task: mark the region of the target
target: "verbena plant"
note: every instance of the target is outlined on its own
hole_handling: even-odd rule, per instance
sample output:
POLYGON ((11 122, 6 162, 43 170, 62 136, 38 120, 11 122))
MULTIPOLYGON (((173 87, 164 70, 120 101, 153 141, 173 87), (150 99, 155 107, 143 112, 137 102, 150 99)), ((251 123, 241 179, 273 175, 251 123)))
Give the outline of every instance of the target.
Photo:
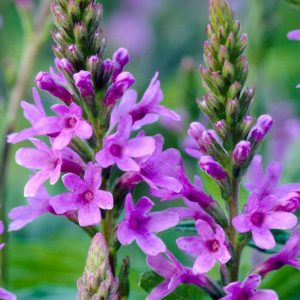
POLYGON ((120 247, 136 242, 145 255, 148 266, 154 271, 141 274, 140 284, 149 294, 147 300, 161 299, 169 295, 173 300, 186 297, 190 285, 198 287, 193 289, 193 300, 204 291, 213 299, 252 300, 278 300, 276 291, 259 289, 260 282, 269 273, 287 265, 299 268, 300 237, 294 213, 300 205, 300 184, 278 184, 281 171, 279 163, 270 164, 264 173, 262 166, 262 157, 255 155, 272 126, 272 116, 262 115, 257 120, 250 114, 256 88, 245 86, 248 73, 248 65, 245 53, 247 35, 241 33, 240 23, 236 20, 227 0, 209 0, 210 22, 207 28, 208 39, 204 44, 204 66, 199 67, 206 94, 197 103, 202 112, 209 118, 212 129, 208 129, 198 122, 191 123, 188 132, 194 143, 187 151, 199 161, 199 167, 216 181, 225 204, 225 208, 203 189, 199 176, 193 184, 186 174, 181 154, 177 149, 164 149, 164 137, 160 134, 148 137, 142 129, 162 117, 179 122, 181 117, 175 112, 161 105, 163 93, 156 73, 141 99, 132 87, 135 81, 134 75, 124 70, 130 59, 127 49, 117 49, 112 58, 105 58, 106 39, 101 28, 102 6, 91 0, 58 0, 51 5, 56 28, 53 34, 56 71, 53 67, 50 72, 40 72, 36 77, 36 84, 39 89, 49 93, 62 102, 52 106, 53 115, 46 114, 37 91, 33 88, 34 104, 22 102, 25 117, 31 126, 7 137, 11 144, 29 139, 33 147, 18 149, 15 162, 33 172, 24 189, 24 195, 28 200, 28 205, 15 208, 9 213, 11 231, 18 230, 45 213, 63 216, 84 229, 92 238, 85 269, 77 284, 77 299, 127 299, 129 295, 130 256, 125 258, 117 271, 117 258, 120 247), (188 231, 193 235, 177 238, 178 249, 196 258, 192 268, 183 265, 156 234, 166 230, 188 231), (248 245, 260 249, 271 255, 256 266, 250 266, 247 277, 241 278, 239 273, 243 249, 248 245), (149 186, 149 194, 163 201, 183 199, 182 207, 174 206, 162 211, 152 211, 155 205, 147 196, 134 200, 134 190, 143 181, 149 186), (54 186, 61 178, 66 191, 58 195, 49 195, 44 185, 48 181, 54 186), (242 183, 249 192, 249 198, 245 206, 241 208, 240 189, 242 183), (208 274, 217 263, 220 271, 219 279, 208 274), (295 228, 290 235, 283 230, 295 228), (183 284, 184 288, 176 289, 183 284))

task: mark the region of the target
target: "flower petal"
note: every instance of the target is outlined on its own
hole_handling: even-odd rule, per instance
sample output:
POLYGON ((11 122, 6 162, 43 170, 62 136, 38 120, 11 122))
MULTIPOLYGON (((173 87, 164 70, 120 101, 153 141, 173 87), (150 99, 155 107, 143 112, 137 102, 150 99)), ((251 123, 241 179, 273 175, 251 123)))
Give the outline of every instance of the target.
POLYGON ((209 272, 213 267, 215 264, 216 260, 214 256, 207 252, 202 252, 197 258, 193 266, 193 273, 196 274, 201 274, 209 272))
POLYGON ((162 212, 158 212, 152 213, 149 216, 150 218, 148 222, 147 226, 150 232, 160 232, 177 225, 179 221, 179 215, 173 212, 163 211, 162 212))
POLYGON ((124 154, 127 155, 131 157, 141 157, 145 156, 150 155, 154 152, 155 148, 155 142, 154 138, 150 137, 138 137, 127 141, 127 142, 124 148, 124 154))
POLYGON ((136 237, 136 241, 138 245, 141 249, 146 255, 154 256, 166 251, 166 247, 162 240, 156 236, 152 234, 147 234, 145 235, 140 235, 136 237))
POLYGON ((135 239, 135 234, 129 227, 128 229, 128 225, 126 221, 122 221, 118 226, 117 235, 119 242, 123 245, 128 245, 132 243, 135 239))
POLYGON ((266 229, 264 230, 252 230, 252 233, 253 239, 256 245, 257 246, 263 249, 271 249, 275 247, 276 243, 274 238, 270 230, 266 229))
POLYGON ((99 190, 95 195, 98 204, 101 209, 105 209, 109 210, 113 208, 113 196, 111 192, 103 191, 104 190, 99 190))
POLYGON ((204 238, 204 239, 208 239, 212 238, 215 234, 214 232, 208 223, 200 219, 196 221, 196 227, 198 234, 204 238))
POLYGON ((298 221, 296 216, 291 213, 287 212, 283 212, 277 211, 279 212, 272 212, 266 215, 265 222, 264 222, 267 227, 271 229, 290 229, 297 225, 297 221, 298 221))
POLYGON ((95 225, 99 224, 101 220, 101 216, 99 208, 97 206, 90 204, 80 207, 78 211, 78 217, 79 225, 83 227, 88 226, 95 225))
POLYGON ((234 227, 238 232, 243 233, 247 232, 251 230, 251 224, 247 215, 243 214, 236 216, 232 221, 232 223, 234 227))
POLYGON ((254 296, 251 297, 251 300, 277 300, 279 299, 276 293, 277 292, 275 292, 271 290, 259 290, 261 291, 257 291, 254 296))
POLYGON ((177 243, 178 248, 190 255, 195 256, 196 256, 205 251, 205 250, 202 239, 200 237, 196 236, 190 236, 186 237, 181 237, 176 240, 176 245, 177 243))

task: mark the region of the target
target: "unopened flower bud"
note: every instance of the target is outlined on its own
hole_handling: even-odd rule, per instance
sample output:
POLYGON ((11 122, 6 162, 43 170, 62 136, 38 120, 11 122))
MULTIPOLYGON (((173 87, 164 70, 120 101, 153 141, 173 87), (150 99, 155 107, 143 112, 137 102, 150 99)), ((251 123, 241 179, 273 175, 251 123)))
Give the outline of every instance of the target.
POLYGON ((234 70, 235 72, 234 68, 233 64, 232 64, 227 60, 225 60, 223 66, 222 72, 223 76, 227 77, 230 81, 231 80, 234 78, 234 70))
POLYGON ((93 55, 88 58, 87 67, 88 71, 93 75, 95 76, 96 75, 99 68, 99 59, 98 55, 93 55))
POLYGON ((123 48, 120 48, 114 52, 112 59, 114 63, 113 77, 112 80, 114 81, 117 76, 122 72, 124 68, 128 63, 130 59, 129 54, 127 49, 123 48))
POLYGON ((268 133, 271 128, 273 124, 273 120, 271 116, 267 114, 265 115, 263 115, 258 118, 257 122, 257 126, 261 127, 264 132, 265 136, 268 133))
POLYGON ((275 210, 279 211, 292 212, 296 212, 298 209, 300 205, 300 192, 290 192, 280 199, 278 204, 275 210))
POLYGON ((72 62, 76 62, 81 60, 83 56, 81 52, 76 45, 70 45, 68 48, 68 57, 72 62))
POLYGON ((36 77, 35 80, 37 85, 40 89, 48 92, 53 96, 58 98, 68 105, 72 102, 72 98, 73 98, 72 94, 65 88, 54 81, 54 80, 49 73, 45 72, 39 72, 36 77))
POLYGON ((107 106, 114 105, 116 101, 122 97, 127 89, 134 84, 135 80, 132 74, 128 72, 123 72, 119 74, 115 80, 115 81, 109 88, 105 96, 104 100, 104 104, 107 106))
POLYGON ((247 116, 245 116, 242 123, 241 128, 242 136, 245 137, 247 136, 254 124, 254 122, 255 122, 253 117, 249 115, 247 116))
POLYGON ((93 84, 91 78, 91 73, 87 71, 83 71, 83 70, 79 72, 73 75, 73 76, 75 83, 75 84, 79 90, 83 98, 87 97, 92 96, 94 95, 94 91, 93 84))
POLYGON ((251 150, 251 143, 248 141, 240 141, 235 147, 233 151, 232 156, 233 160, 238 164, 248 160, 251 150))
POLYGON ((257 143, 263 140, 265 136, 264 132, 262 128, 258 126, 254 126, 249 133, 247 140, 252 141, 250 142, 255 142, 257 143))
POLYGON ((215 130, 219 137, 223 139, 225 139, 227 135, 227 128, 226 124, 224 120, 220 120, 215 123, 215 130))
POLYGON ((72 64, 68 59, 64 58, 60 60, 59 60, 57 65, 60 70, 65 72, 69 74, 69 75, 74 73, 75 70, 72 64))
POLYGON ((229 89, 227 94, 228 98, 232 99, 236 98, 236 97, 240 91, 241 89, 242 88, 240 83, 236 81, 229 87, 229 89))
POLYGON ((200 137, 201 138, 203 132, 206 130, 204 126, 199 122, 192 122, 189 127, 188 131, 188 135, 197 141, 200 137))
POLYGON ((237 121, 239 114, 239 103, 237 99, 233 99, 228 101, 226 107, 226 112, 227 118, 230 124, 232 124, 237 121))
POLYGON ((223 167, 210 156, 201 156, 199 164, 201 169, 207 173, 209 175, 217 180, 220 180, 225 179, 227 175, 226 172, 223 167))
POLYGON ((218 59, 221 63, 225 61, 225 60, 229 60, 229 54, 227 48, 223 45, 221 45, 220 48, 218 55, 218 59))

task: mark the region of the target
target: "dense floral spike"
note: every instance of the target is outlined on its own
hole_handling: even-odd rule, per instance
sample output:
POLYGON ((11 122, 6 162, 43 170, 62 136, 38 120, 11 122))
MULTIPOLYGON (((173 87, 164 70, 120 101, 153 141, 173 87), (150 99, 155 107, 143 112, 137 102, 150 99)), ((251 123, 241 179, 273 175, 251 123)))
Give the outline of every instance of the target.
POLYGON ((108 256, 108 250, 106 242, 103 236, 99 233, 97 233, 92 240, 87 259, 83 275, 77 282, 77 299, 80 300, 94 299, 113 300, 118 300, 118 280, 113 275, 109 261, 108 256))
POLYGON ((227 263, 231 257, 226 244, 226 236, 222 228, 217 224, 215 231, 212 229, 208 223, 202 220, 198 220, 196 223, 196 228, 199 236, 181 237, 176 241, 179 248, 184 251, 191 255, 195 255, 197 258, 195 262, 193 268, 193 273, 198 274, 206 273, 211 270, 217 261, 223 264, 227 263))
POLYGON ((231 283, 223 289, 225 290, 225 291, 228 295, 220 299, 221 300, 235 300, 239 299, 248 300, 278 300, 278 296, 277 295, 274 291, 270 290, 256 290, 258 286, 259 286, 261 281, 261 277, 258 275, 250 275, 250 276, 246 278, 244 282, 235 282, 231 283))
POLYGON ((149 213, 154 205, 154 203, 148 198, 144 197, 139 200, 135 207, 133 202, 132 195, 128 193, 125 203, 125 212, 126 216, 124 221, 121 222, 118 227, 118 238, 122 245, 126 245, 130 244, 135 240, 141 249, 148 255, 154 256, 166 251, 166 247, 162 241, 152 233, 160 232, 172 227, 173 227, 178 223, 179 219, 178 215, 176 213, 167 211, 149 213))

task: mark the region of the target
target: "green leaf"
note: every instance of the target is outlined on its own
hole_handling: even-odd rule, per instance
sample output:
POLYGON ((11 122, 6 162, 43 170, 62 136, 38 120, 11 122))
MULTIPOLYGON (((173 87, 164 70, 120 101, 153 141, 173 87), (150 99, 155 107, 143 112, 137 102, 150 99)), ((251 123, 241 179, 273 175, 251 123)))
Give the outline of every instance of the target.
POLYGON ((140 274, 138 285, 142 288, 147 292, 149 292, 155 287, 163 281, 163 278, 156 273, 152 271, 147 271, 149 272, 144 272, 140 274))
POLYGON ((297 7, 298 8, 300 8, 300 0, 288 0, 286 1, 293 5, 297 7))
POLYGON ((171 228, 171 230, 190 233, 195 233, 197 232, 195 226, 195 222, 188 221, 184 221, 182 222, 181 222, 177 225, 175 227, 171 228))

